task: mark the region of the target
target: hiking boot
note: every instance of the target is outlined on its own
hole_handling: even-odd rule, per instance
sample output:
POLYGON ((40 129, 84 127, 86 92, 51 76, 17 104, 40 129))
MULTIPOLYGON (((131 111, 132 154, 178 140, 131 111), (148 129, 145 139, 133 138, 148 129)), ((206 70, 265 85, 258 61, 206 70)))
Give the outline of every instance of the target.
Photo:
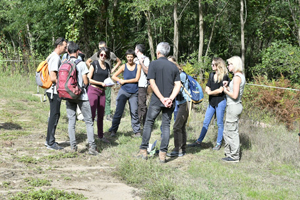
POLYGON ((88 152, 90 155, 98 155, 99 154, 97 150, 96 146, 90 146, 88 152))
POLYGON ((168 153, 160 151, 159 152, 159 162, 162 163, 166 163, 166 154, 168 153))
POLYGON ((220 150, 221 146, 222 145, 218 144, 214 147, 213 146, 213 150, 217 150, 216 151, 220 150))
POLYGON ((106 118, 107 119, 105 120, 112 121, 112 119, 111 115, 107 115, 106 118))
POLYGON ((116 132, 115 131, 111 131, 110 137, 111 136, 112 137, 116 137, 116 132))
POLYGON ((237 160, 235 159, 230 158, 232 157, 226 157, 221 159, 226 162, 230 162, 234 163, 235 162, 239 162, 238 158, 237 160))
POLYGON ((148 157, 147 156, 148 154, 146 149, 140 149, 140 150, 137 156, 139 158, 143 158, 141 159, 147 160, 148 157))
POLYGON ((110 144, 110 141, 104 137, 98 139, 101 140, 99 141, 110 144))
POLYGON ((184 156, 186 152, 181 150, 179 151, 173 150, 172 152, 165 154, 169 157, 180 157, 184 156))
POLYGON ((58 143, 55 142, 53 145, 49 145, 48 144, 47 149, 54 150, 61 150, 64 148, 60 146, 59 147, 58 143))
POLYGON ((141 137, 141 133, 137 132, 139 133, 135 133, 134 137, 141 137))
POLYGON ((201 143, 197 141, 191 144, 186 145, 189 147, 201 147, 201 143))

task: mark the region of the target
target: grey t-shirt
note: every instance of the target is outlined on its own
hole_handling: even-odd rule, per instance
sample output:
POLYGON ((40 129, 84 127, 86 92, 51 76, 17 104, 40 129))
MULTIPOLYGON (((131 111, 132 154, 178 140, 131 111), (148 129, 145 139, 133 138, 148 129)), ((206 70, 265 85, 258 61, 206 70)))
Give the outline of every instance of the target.
MULTIPOLYGON (((88 74, 89 72, 89 71, 85 63, 85 62, 80 61, 82 62, 80 62, 76 65, 77 73, 78 71, 77 77, 78 83, 80 87, 83 87, 84 83, 83 80, 82 75, 88 74)), ((87 93, 85 88, 84 87, 81 95, 78 99, 78 100, 82 100, 84 101, 89 100, 88 97, 87 93)), ((78 59, 72 57, 70 60, 74 62, 78 59)))
MULTIPOLYGON (((61 64, 61 60, 59 55, 55 52, 52 52, 49 56, 47 62, 48 60, 48 64, 49 74, 51 71, 55 71, 58 72, 58 70, 61 64)), ((51 93, 52 93, 52 90, 54 94, 57 94, 57 89, 55 84, 51 84, 53 85, 48 89, 47 88, 46 92, 51 93)))
MULTIPOLYGON (((105 63, 106 61, 109 65, 111 71, 112 68, 112 61, 116 61, 117 60, 117 56, 112 52, 110 52, 110 58, 105 60, 105 63)), ((93 61, 92 62, 99 59, 97 56, 97 53, 99 52, 97 52, 93 54, 92 57, 89 58, 93 61)))

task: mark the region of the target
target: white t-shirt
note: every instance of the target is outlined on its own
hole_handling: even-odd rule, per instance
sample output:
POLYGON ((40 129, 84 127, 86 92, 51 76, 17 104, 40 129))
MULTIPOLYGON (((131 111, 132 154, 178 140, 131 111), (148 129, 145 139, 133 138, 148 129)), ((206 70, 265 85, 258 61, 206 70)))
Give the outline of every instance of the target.
MULTIPOLYGON (((147 77, 146 73, 144 71, 142 67, 141 72, 140 78, 138 82, 138 87, 146 87, 148 86, 147 77)), ((143 62, 145 66, 146 67, 148 68, 150 64, 150 60, 147 56, 143 55, 141 56, 144 60, 144 62, 143 62)), ((134 61, 136 64, 140 64, 138 57, 137 59, 136 57, 134 61)))
MULTIPOLYGON (((48 58, 48 66, 49 74, 51 71, 55 71, 58 72, 58 70, 61 64, 61 60, 59 55, 55 52, 52 52, 48 58)), ((54 94, 57 94, 57 89, 55 84, 51 84, 53 85, 48 89, 45 91, 48 93, 52 93, 52 90, 54 94)))

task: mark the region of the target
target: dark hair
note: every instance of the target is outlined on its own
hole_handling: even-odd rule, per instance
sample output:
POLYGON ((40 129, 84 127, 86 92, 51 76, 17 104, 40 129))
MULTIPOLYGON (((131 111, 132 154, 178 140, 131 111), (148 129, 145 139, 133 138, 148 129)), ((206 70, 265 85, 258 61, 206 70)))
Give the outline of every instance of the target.
POLYGON ((105 44, 106 46, 106 42, 105 41, 101 41, 100 40, 99 45, 101 45, 105 44))
POLYGON ((57 38, 54 44, 55 49, 59 44, 61 46, 65 40, 66 43, 67 41, 62 37, 58 37, 60 38, 57 38))
POLYGON ((127 55, 131 55, 135 56, 135 51, 132 49, 128 49, 125 54, 127 57, 127 55))
POLYGON ((76 42, 70 41, 68 47, 68 53, 71 54, 76 53, 79 49, 79 48, 78 44, 74 43, 76 42))
POLYGON ((109 59, 110 57, 110 50, 109 49, 105 47, 101 47, 97 53, 97 57, 99 58, 100 56, 100 54, 103 50, 106 54, 106 59, 109 59))
POLYGON ((140 52, 144 54, 145 50, 145 46, 142 44, 137 44, 136 47, 140 52))

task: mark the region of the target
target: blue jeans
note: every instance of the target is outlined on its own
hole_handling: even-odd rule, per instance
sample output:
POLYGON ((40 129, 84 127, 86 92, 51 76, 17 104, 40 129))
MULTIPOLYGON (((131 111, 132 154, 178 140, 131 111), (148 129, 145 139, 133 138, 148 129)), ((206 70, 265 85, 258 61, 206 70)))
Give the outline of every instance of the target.
POLYGON ((169 151, 168 150, 169 141, 170 133, 170 123, 172 116, 172 115, 174 108, 168 108, 157 106, 152 106, 150 105, 148 110, 147 113, 146 119, 143 132, 142 142, 140 146, 140 149, 146 149, 148 148, 149 142, 151 135, 152 128, 155 120, 161 111, 162 111, 162 125, 161 123, 162 131, 162 137, 161 142, 160 151, 165 152, 169 151))
POLYGON ((223 138, 223 134, 224 126, 223 120, 226 107, 226 99, 225 99, 219 103, 218 106, 212 107, 214 106, 209 105, 206 111, 205 118, 203 122, 203 126, 199 137, 197 140, 199 143, 202 142, 207 132, 208 128, 208 127, 214 114, 215 113, 216 113, 218 129, 217 145, 218 143, 220 146, 223 138))

